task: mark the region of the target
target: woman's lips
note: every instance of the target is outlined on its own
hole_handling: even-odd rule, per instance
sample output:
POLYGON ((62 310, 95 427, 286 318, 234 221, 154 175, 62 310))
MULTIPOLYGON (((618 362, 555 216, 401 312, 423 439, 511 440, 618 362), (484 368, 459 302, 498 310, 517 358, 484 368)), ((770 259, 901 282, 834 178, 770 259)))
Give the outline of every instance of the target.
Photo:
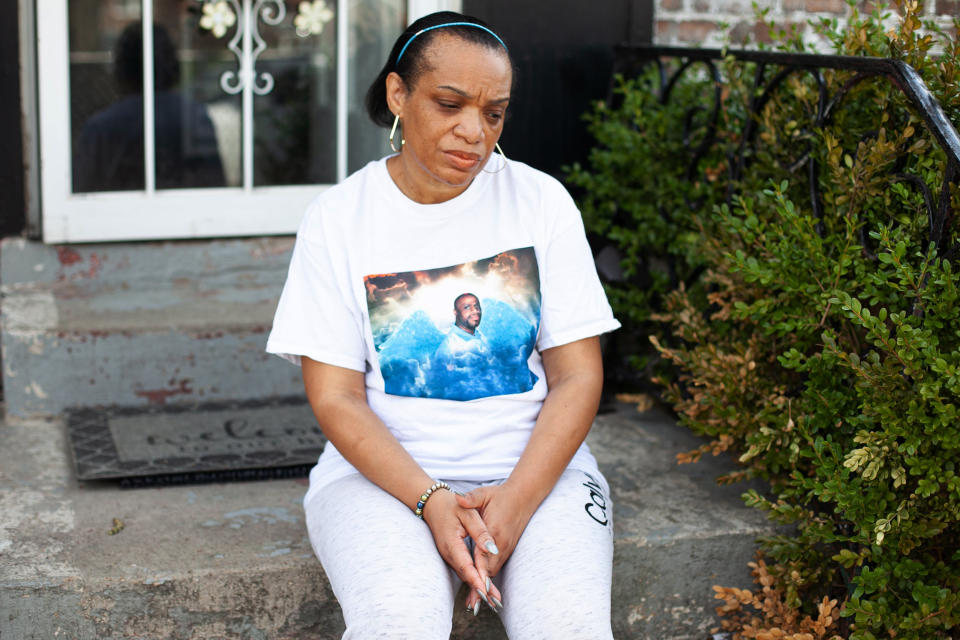
POLYGON ((453 151, 446 151, 445 153, 454 167, 463 170, 469 170, 474 168, 479 162, 481 156, 473 153, 453 151))

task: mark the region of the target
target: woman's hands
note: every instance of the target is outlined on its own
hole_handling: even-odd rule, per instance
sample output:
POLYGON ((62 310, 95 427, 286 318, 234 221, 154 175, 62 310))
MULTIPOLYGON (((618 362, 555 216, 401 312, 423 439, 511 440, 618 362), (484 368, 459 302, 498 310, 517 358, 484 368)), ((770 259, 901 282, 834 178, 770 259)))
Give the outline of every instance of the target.
MULTIPOLYGON (((496 576, 513 551, 537 506, 508 483, 478 488, 465 495, 455 495, 460 508, 474 510, 486 525, 486 529, 496 542, 499 552, 495 554, 484 553, 479 545, 475 547, 473 562, 481 576, 496 576)), ((466 601, 467 608, 476 610, 481 597, 474 591, 468 594, 466 601)), ((497 602, 502 601, 497 593, 497 602)), ((494 590, 497 587, 490 583, 494 590)))
MULTIPOLYGON (((598 408, 603 378, 600 346, 598 337, 591 337, 544 350, 541 354, 549 390, 530 438, 520 459, 506 482, 498 486, 482 487, 459 499, 460 507, 476 508, 500 548, 500 553, 493 557, 475 556, 474 563, 478 571, 494 576, 510 556, 533 514, 548 494, 586 436, 598 408)), ((467 606, 476 605, 476 597, 471 593, 467 599, 467 606)))
MULTIPOLYGON (((593 337, 544 350, 541 354, 549 390, 530 438, 510 477, 503 485, 480 488, 461 498, 448 491, 435 492, 422 511, 432 533, 439 553, 472 590, 466 601, 475 612, 482 595, 492 607, 503 606, 500 591, 488 580, 496 575, 515 547, 533 513, 547 495, 585 437, 596 411, 602 385, 602 366, 598 339, 593 337), (468 535, 477 543, 472 559, 463 540, 468 535)), ((388 430, 367 404, 363 373, 301 358, 306 392, 318 421, 328 439, 363 475, 412 509, 418 496, 433 481, 388 430)))
MULTIPOLYGON (((358 471, 413 510, 422 491, 433 482, 372 411, 367 403, 363 373, 315 361, 303 356, 301 360, 306 392, 319 424, 327 438, 358 471)), ((423 517, 430 528, 438 550, 445 561, 478 596, 481 592, 491 605, 501 602, 500 592, 491 584, 488 588, 487 556, 495 556, 497 549, 493 538, 476 509, 461 507, 451 491, 438 490, 434 492, 423 508, 423 517), (463 541, 468 535, 479 545, 481 562, 475 563, 463 541), (489 598, 488 593, 492 594, 496 601, 489 598)))
POLYGON ((460 497, 447 489, 433 492, 423 509, 423 517, 431 529, 437 549, 445 561, 470 588, 467 604, 477 615, 481 599, 493 608, 502 606, 502 595, 489 579, 496 573, 490 573, 488 567, 503 565, 494 561, 500 554, 498 547, 478 509, 463 505, 460 497), (475 543, 474 559, 470 555, 464 540, 469 535, 475 543))

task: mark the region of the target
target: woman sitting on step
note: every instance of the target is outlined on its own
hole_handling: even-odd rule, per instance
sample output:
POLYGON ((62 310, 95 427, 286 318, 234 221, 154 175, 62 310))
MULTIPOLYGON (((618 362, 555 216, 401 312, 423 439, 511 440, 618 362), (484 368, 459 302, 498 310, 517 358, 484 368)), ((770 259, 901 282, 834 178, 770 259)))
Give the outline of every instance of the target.
POLYGON ((366 98, 372 121, 387 128, 396 154, 371 163, 313 200, 301 225, 267 350, 300 364, 308 398, 329 443, 312 472, 304 503, 310 539, 342 608, 348 638, 449 639, 455 595, 463 582, 468 585, 465 605, 475 616, 482 603, 499 613, 510 639, 611 639, 610 606, 613 542, 607 485, 584 441, 598 406, 603 378, 598 335, 618 327, 598 280, 578 210, 560 182, 498 152, 515 71, 505 42, 482 20, 444 11, 417 20, 400 36, 366 98))

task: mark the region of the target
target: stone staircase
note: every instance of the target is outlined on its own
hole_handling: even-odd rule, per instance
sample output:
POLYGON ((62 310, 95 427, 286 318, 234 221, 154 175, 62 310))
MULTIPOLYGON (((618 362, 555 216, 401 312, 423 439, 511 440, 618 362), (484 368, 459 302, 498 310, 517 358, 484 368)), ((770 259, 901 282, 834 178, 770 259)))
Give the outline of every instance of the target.
MULTIPOLYGON (((262 352, 288 262, 292 238, 109 244, 56 247, 10 238, 0 244, 3 368, 6 422, 0 422, 0 640, 240 639, 339 639, 344 624, 306 537, 300 504, 306 480, 290 480, 135 489, 75 480, 66 441, 63 411, 72 407, 120 406, 127 407, 266 399, 303 393, 298 369, 262 352)), ((727 459, 710 459, 693 466, 676 466, 674 454, 694 448, 700 442, 663 413, 622 406, 599 417, 588 440, 611 484, 615 522, 614 627, 618 639, 705 640, 715 623, 711 585, 748 586, 755 537, 772 530, 762 515, 741 505, 742 486, 717 487, 713 479, 732 466, 727 459)), ((489 610, 474 618, 457 609, 454 638, 485 640, 504 637, 498 619, 489 610)))
POLYGON ((302 393, 299 370, 262 351, 291 256, 292 237, 227 240, 50 246, 17 238, 5 238, 0 245, 0 270, 3 322, 2 338, 4 397, 7 415, 18 417, 57 415, 68 407, 129 406, 259 399, 302 393))
MULTIPOLYGON (((0 427, 0 632, 2 640, 239 639, 338 639, 344 628, 339 610, 306 538, 300 505, 305 479, 123 490, 111 484, 78 483, 73 477, 62 419, 11 420, 0 427)), ((638 413, 632 405, 622 405, 598 418, 588 440, 609 480, 614 504, 615 544, 613 614, 615 636, 620 639, 707 640, 716 624, 711 585, 750 586, 747 568, 757 536, 772 531, 763 516, 740 503, 741 486, 718 487, 712 479, 731 467, 729 460, 709 458, 695 465, 677 466, 674 454, 694 448, 700 441, 659 410, 638 413)), ((475 619, 457 608, 454 639, 494 640, 505 637, 497 617, 487 610, 475 619)))

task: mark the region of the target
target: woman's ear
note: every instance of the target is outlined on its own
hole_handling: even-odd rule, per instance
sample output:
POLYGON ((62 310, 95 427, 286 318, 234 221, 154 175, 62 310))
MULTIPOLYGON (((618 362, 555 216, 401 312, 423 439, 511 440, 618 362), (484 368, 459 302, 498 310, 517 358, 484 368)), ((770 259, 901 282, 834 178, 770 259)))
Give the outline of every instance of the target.
POLYGON ((407 95, 407 88, 405 83, 401 77, 395 72, 390 72, 386 78, 386 98, 387 104, 391 112, 403 118, 403 108, 407 95))

